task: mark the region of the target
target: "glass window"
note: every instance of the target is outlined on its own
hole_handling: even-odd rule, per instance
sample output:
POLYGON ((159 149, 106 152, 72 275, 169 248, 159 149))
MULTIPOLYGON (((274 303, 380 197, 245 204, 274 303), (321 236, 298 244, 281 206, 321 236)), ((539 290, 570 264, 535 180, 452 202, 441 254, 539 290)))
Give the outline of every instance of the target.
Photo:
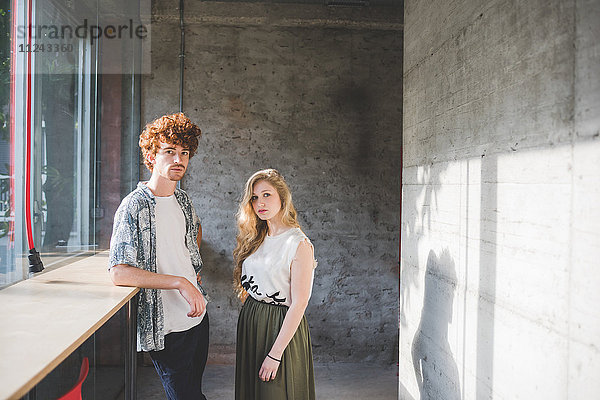
POLYGON ((0 287, 28 278, 28 240, 26 203, 27 193, 26 183, 30 184, 31 231, 35 248, 40 251, 45 268, 55 268, 83 257, 108 248, 112 226, 112 217, 122 197, 133 189, 139 177, 139 156, 137 141, 140 129, 140 73, 143 44, 141 40, 120 40, 111 26, 128 25, 123 31, 147 24, 142 22, 140 10, 149 8, 149 1, 115 3, 107 0, 66 1, 62 0, 28 1, 22 0, 0 0, 0 287), (27 108, 31 110, 31 145, 27 145, 27 108), (31 156, 30 171, 27 175, 26 161, 28 149, 31 156), (29 2, 32 6, 31 19, 27 14, 29 2), (27 28, 30 22, 32 28, 29 42, 27 28), (98 37, 99 29, 104 33, 98 37))
MULTIPOLYGON (((49 33, 39 30, 37 40, 45 47, 51 50, 36 53, 33 104, 35 148, 34 175, 42 179, 36 179, 33 198, 34 232, 40 243, 46 265, 50 266, 58 259, 64 258, 64 253, 70 254, 95 249, 93 209, 94 203, 95 127, 97 89, 95 83, 96 72, 95 52, 89 38, 66 37, 59 41, 47 40, 49 33)), ((52 2, 40 2, 36 15, 36 27, 51 26, 77 26, 77 20, 69 10, 58 9, 52 2)))
MULTIPOLYGON (((114 214, 122 198, 135 187, 139 178, 139 153, 137 141, 140 130, 140 81, 142 63, 142 53, 150 48, 135 37, 131 40, 119 40, 111 26, 129 25, 129 29, 150 25, 148 20, 142 21, 140 14, 149 17, 149 0, 115 2, 110 0, 0 0, 0 289, 28 277, 29 232, 46 268, 53 269, 108 248, 114 214), (93 27, 104 29, 104 36, 94 37, 93 27), (27 27, 32 26, 30 40, 27 27), (28 230, 28 213, 32 229, 28 230)), ((123 387, 124 317, 120 311, 36 387, 37 398, 54 398, 74 383, 84 356, 90 359, 90 376, 83 387, 87 397, 106 398, 116 396, 123 387)))
POLYGON ((22 196, 23 192, 24 143, 22 134, 24 121, 23 97, 24 75, 17 71, 24 71, 24 57, 20 54, 15 52, 18 44, 24 44, 16 38, 16 26, 25 24, 25 15, 22 9, 18 11, 11 9, 13 3, 8 0, 0 0, 0 287, 23 278, 22 259, 21 255, 23 250, 22 223, 23 208, 24 204, 22 196))

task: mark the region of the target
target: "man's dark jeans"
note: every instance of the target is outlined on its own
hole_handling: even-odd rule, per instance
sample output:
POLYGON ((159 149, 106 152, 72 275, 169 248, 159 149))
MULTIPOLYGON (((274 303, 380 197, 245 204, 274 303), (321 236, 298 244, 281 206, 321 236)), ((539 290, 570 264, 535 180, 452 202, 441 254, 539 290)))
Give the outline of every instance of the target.
POLYGON ((169 333, 165 337, 165 350, 149 352, 150 356, 162 382, 164 389, 169 400, 207 400, 202 391, 202 376, 207 362, 209 339, 209 323, 207 312, 200 324, 186 331, 169 333))

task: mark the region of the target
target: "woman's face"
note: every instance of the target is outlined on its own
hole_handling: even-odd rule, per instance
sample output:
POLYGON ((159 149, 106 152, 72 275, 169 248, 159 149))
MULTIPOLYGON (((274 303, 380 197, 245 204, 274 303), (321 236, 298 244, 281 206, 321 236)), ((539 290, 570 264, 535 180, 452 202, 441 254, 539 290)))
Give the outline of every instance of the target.
POLYGON ((265 180, 259 180, 254 185, 251 201, 255 214, 262 220, 269 220, 277 216, 281 210, 281 199, 275 187, 265 180))

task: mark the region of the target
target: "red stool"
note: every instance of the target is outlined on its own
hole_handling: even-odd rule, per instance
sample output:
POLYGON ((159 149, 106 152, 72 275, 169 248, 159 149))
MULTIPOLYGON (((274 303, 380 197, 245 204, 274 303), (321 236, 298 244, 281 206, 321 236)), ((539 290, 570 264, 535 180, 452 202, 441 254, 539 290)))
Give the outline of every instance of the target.
POLYGON ((89 371, 89 361, 87 357, 84 357, 81 367, 80 372, 79 378, 73 388, 69 390, 66 394, 56 400, 82 400, 81 392, 81 388, 83 383, 87 376, 89 371))

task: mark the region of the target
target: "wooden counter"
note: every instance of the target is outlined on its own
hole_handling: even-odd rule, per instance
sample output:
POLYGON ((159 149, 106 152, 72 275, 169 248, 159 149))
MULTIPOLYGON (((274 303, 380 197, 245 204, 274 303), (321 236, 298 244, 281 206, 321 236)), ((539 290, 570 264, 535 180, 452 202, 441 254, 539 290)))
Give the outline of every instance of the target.
POLYGON ((138 292, 137 288, 114 286, 107 271, 108 252, 103 252, 60 268, 21 282, 0 291, 0 399, 18 399, 23 396, 106 322, 138 292))

